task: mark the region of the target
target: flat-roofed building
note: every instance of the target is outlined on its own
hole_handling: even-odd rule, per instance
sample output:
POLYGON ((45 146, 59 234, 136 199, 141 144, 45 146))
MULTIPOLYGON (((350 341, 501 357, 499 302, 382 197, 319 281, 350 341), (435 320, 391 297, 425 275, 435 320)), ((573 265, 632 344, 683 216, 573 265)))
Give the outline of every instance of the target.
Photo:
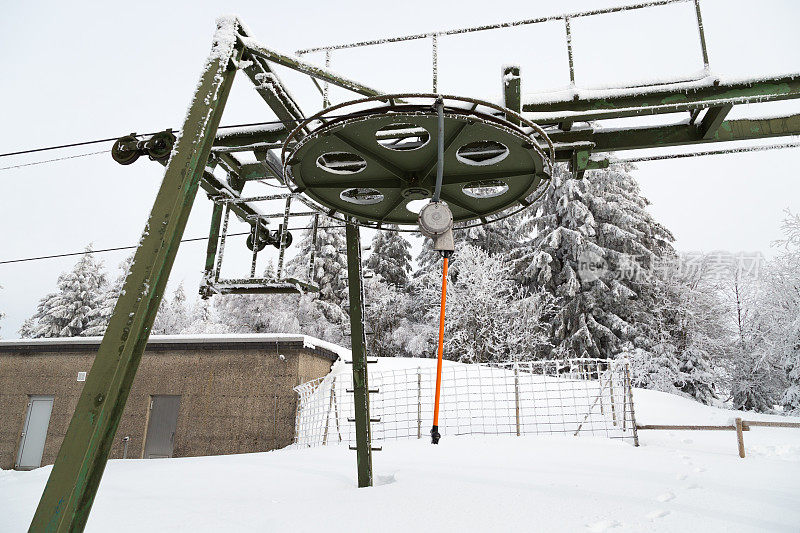
MULTIPOLYGON (((297 401, 293 386, 328 374, 333 362, 348 350, 308 336, 283 334, 248 334, 244 335, 187 335, 151 336, 143 356, 115 438, 110 458, 145 458, 178 457, 259 452, 285 447, 293 441, 297 401)), ((0 469, 31 469, 54 462, 98 349, 101 337, 0 340, 0 469)))

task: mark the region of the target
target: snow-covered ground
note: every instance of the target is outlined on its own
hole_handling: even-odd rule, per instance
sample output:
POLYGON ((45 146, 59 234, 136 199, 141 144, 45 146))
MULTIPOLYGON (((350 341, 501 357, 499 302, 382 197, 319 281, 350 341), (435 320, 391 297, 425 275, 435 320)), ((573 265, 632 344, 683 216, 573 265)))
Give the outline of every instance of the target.
MULTIPOLYGON (((437 447, 424 440, 388 441, 374 454, 375 488, 356 488, 355 454, 344 445, 229 456, 151 460, 109 461, 86 531, 470 531, 800 531, 800 430, 756 428, 745 434, 747 459, 738 458, 735 432, 641 431, 641 447, 600 437, 545 436, 445 437, 437 447)), ((635 390, 635 407, 639 424, 727 424, 737 413, 698 404, 685 398, 644 390, 635 390)), ((28 472, 0 471, 0 531, 26 531, 51 468, 47 467, 28 472)), ((792 419, 743 413, 745 419, 792 419)))

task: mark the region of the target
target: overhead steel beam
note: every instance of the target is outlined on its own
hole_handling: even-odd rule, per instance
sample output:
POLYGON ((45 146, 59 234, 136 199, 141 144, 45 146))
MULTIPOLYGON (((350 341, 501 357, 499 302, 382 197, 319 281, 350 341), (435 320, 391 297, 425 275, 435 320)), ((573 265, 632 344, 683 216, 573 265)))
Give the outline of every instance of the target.
POLYGON ((280 143, 284 141, 288 134, 294 126, 288 130, 283 126, 278 125, 278 127, 269 127, 240 129, 233 131, 229 131, 218 133, 214 141, 214 148, 231 147, 238 147, 250 145, 280 143))
POLYGON ((668 85, 653 87, 622 89, 614 91, 605 91, 606 96, 595 98, 560 98, 549 101, 523 103, 523 111, 533 113, 554 114, 541 121, 555 123, 564 120, 579 121, 684 111, 728 103, 738 104, 743 103, 766 102, 800 98, 800 73, 761 80, 724 83, 695 87, 678 84, 672 87, 668 85))
POLYGON ((695 87, 686 87, 682 83, 670 88, 670 85, 603 91, 609 93, 605 97, 581 99, 562 98, 546 102, 524 103, 523 110, 527 112, 567 111, 584 111, 617 109, 658 106, 689 102, 719 101, 746 98, 759 101, 773 101, 800 97, 800 73, 759 80, 724 83, 695 87))
MULTIPOLYGON (((568 143, 591 142, 595 144, 593 152, 604 152, 655 148, 716 142, 743 141, 793 135, 800 135, 800 113, 783 117, 759 119, 742 119, 722 121, 714 133, 706 137, 698 127, 692 124, 684 124, 664 126, 594 131, 590 129, 550 133, 551 140, 555 143, 568 143)), ((557 160, 568 160, 574 150, 566 147, 557 150, 557 160)))
POLYGON ((247 51, 251 54, 272 62, 305 74, 319 80, 327 82, 365 96, 378 96, 384 93, 353 80, 344 77, 324 68, 305 62, 299 58, 287 55, 267 48, 254 39, 243 36, 242 41, 247 51))
POLYGON ((236 39, 245 49, 243 56, 244 60, 242 63, 244 72, 255 86, 257 92, 272 110, 283 125, 286 131, 291 131, 305 118, 299 106, 279 78, 263 58, 250 52, 245 45, 245 41, 252 41, 245 29, 240 27, 236 39))
POLYGON ((166 172, 129 272, 91 369, 30 527, 30 531, 82 531, 86 524, 142 354, 145 348, 212 145, 215 133, 236 72, 231 63, 241 56, 242 48, 236 48, 233 34, 239 24, 235 19, 221 19, 218 23, 212 52, 193 99, 174 152, 167 165, 166 172))
POLYGON ((250 57, 251 65, 243 69, 254 85, 257 92, 272 110, 283 125, 286 131, 292 131, 298 124, 304 120, 304 116, 298 105, 278 77, 265 61, 258 57, 250 57))

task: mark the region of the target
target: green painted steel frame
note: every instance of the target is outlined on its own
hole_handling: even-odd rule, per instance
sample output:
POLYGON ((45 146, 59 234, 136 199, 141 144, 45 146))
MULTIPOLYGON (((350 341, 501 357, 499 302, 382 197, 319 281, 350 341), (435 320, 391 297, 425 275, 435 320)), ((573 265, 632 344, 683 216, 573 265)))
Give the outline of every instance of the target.
POLYGON ((362 281, 361 249, 359 225, 349 221, 346 225, 346 242, 348 269, 349 310, 351 334, 351 342, 356 441, 358 487, 372 487, 372 457, 368 376, 364 319, 364 295, 362 281))
MULTIPOLYGON (((209 59, 157 196, 129 274, 81 396, 29 530, 34 531, 81 531, 85 526, 121 416, 199 185, 212 197, 239 198, 242 184, 250 180, 274 177, 266 157, 268 148, 278 148, 304 115, 269 66, 271 61, 362 94, 381 94, 374 89, 268 49, 253 41, 237 19, 221 19, 209 59), (236 69, 241 66, 259 94, 278 117, 283 125, 216 134, 236 69), (232 176, 228 185, 204 168, 210 156, 232 176), (242 164, 232 153, 252 150, 261 164, 242 164)), ((603 167, 606 162, 589 159, 591 153, 765 138, 800 134, 800 114, 764 119, 724 120, 733 104, 800 98, 800 76, 794 75, 756 81, 685 88, 671 87, 633 89, 602 98, 562 100, 524 104, 521 109, 544 116, 540 123, 557 125, 549 135, 559 145, 555 159, 572 162, 574 171, 603 167), (572 130, 573 122, 689 111, 689 123, 664 126, 572 130), (698 123, 701 110, 708 110, 698 123)), ((367 367, 363 317, 363 296, 358 225, 350 222, 347 226, 348 261, 359 486, 372 485, 372 466, 367 367)), ((212 219, 208 256, 215 252, 221 209, 215 209, 212 219)), ((258 212, 246 203, 228 204, 237 216, 247 219, 258 212)), ((518 79, 504 96, 516 106, 518 79)))
POLYGON ((243 48, 230 39, 238 26, 238 20, 220 20, 211 55, 203 73, 174 152, 169 160, 163 181, 133 260, 131 268, 79 400, 74 414, 30 527, 30 531, 82 531, 86 524, 141 357, 147 342, 210 151, 236 70, 234 62, 242 56, 243 48))

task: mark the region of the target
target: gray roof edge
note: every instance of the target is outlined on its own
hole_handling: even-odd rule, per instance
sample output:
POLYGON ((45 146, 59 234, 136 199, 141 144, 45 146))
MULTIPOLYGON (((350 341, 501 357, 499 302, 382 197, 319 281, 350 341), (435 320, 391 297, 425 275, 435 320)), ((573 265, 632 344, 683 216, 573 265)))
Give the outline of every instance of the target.
MULTIPOLYGON (((303 346, 312 350, 320 350, 320 353, 327 352, 333 355, 332 360, 338 357, 349 358, 350 350, 329 342, 305 335, 299 334, 273 333, 261 334, 211 334, 169 335, 151 335, 148 341, 148 348, 156 348, 172 346, 178 349, 189 349, 206 345, 210 346, 231 345, 235 344, 260 345, 287 343, 302 343, 303 346)), ((6 340, 0 340, 0 352, 12 352, 18 350, 27 350, 41 352, 48 351, 48 348, 60 352, 67 351, 71 348, 84 350, 99 347, 102 337, 66 337, 6 340)))

